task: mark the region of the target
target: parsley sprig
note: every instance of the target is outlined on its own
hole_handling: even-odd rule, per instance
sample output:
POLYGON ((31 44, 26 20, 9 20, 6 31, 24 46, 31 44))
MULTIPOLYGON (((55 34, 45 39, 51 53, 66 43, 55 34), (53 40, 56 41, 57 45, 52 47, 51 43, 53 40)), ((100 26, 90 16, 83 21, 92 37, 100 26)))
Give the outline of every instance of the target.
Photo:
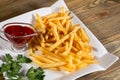
POLYGON ((0 73, 1 75, 4 71, 6 74, 6 75, 9 79, 10 80, 24 80, 22 79, 25 75, 26 76, 28 80, 44 80, 44 76, 45 77, 43 69, 39 67, 40 68, 35 69, 32 67, 28 70, 26 74, 22 76, 20 75, 21 73, 20 72, 22 71, 20 71, 22 67, 22 65, 20 64, 25 63, 31 63, 32 61, 28 58, 22 55, 18 55, 16 59, 12 59, 14 58, 9 54, 6 54, 4 57, 3 63, 2 64, 0 68, 0 73))

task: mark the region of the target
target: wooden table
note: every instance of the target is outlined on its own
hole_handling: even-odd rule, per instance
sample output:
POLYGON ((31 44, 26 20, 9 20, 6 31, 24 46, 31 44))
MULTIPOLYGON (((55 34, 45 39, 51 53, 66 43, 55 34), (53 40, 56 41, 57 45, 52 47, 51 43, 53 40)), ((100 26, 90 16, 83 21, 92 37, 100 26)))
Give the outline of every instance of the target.
MULTIPOLYGON (((84 23, 93 33, 103 44, 109 52, 115 55, 120 57, 120 0, 65 0, 66 3, 69 9, 75 13, 84 23)), ((0 0, 0 21, 2 21, 10 18, 24 13, 35 9, 52 5, 56 0, 0 0)), ((105 71, 95 72, 88 75, 82 77, 76 80, 120 80, 120 60, 119 60, 107 70, 105 71)), ((4 80, 1 75, 0 78, 1 76, 0 80, 4 80)))

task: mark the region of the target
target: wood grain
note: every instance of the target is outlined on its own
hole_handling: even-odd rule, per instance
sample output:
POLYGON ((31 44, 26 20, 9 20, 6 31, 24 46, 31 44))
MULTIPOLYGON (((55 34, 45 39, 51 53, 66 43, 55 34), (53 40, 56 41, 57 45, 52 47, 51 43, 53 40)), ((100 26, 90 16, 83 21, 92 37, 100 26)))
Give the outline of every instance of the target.
MULTIPOLYGON (((75 13, 83 22, 93 33, 103 44, 109 52, 120 57, 120 0, 65 0, 66 3, 69 9, 75 13)), ((43 7, 46 7, 51 5, 57 0, 0 0, 0 21, 2 21, 8 19, 12 17, 17 16, 26 12, 43 7)), ((107 70, 105 71, 95 72, 77 79, 78 80, 120 80, 120 60, 119 60, 107 70)), ((1 78, 0 76, 0 80, 3 80, 2 76, 1 78)))

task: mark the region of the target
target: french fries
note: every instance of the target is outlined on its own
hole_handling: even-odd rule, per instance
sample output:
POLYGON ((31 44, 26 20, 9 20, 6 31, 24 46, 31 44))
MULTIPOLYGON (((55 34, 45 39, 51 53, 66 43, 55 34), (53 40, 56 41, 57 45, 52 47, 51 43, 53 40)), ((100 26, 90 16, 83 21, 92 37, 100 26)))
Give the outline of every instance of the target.
POLYGON ((91 54, 92 50, 92 46, 89 45, 90 40, 85 31, 79 24, 72 25, 71 21, 71 17, 68 11, 66 11, 64 7, 62 7, 60 12, 55 13, 42 17, 38 14, 36 14, 35 28, 38 32, 38 35, 33 38, 29 44, 29 54, 31 57, 32 61, 39 65, 40 67, 49 69, 53 69, 71 72, 78 70, 85 67, 90 64, 93 64, 97 62, 94 58, 95 57, 91 54))

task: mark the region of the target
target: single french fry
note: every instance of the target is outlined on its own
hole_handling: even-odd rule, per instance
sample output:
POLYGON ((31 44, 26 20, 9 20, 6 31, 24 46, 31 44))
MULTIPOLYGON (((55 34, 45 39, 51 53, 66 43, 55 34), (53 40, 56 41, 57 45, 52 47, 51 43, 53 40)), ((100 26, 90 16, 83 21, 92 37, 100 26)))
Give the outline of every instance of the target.
POLYGON ((65 7, 61 7, 61 13, 65 13, 66 10, 65 7))
POLYGON ((71 33, 70 40, 69 47, 66 51, 61 54, 63 55, 67 55, 70 51, 72 47, 74 36, 74 32, 72 35, 71 33))
POLYGON ((49 24, 52 28, 53 26, 53 33, 57 41, 60 39, 57 31, 57 26, 56 28, 57 24, 56 26, 53 22, 49 22, 49 24))
POLYGON ((84 52, 85 46, 84 42, 80 41, 78 42, 81 48, 81 50, 83 50, 84 52))
POLYGON ((53 68, 64 65, 66 64, 64 62, 54 63, 49 64, 47 63, 43 63, 40 61, 34 58, 31 58, 33 62, 34 62, 40 66, 40 67, 45 68, 53 68))
POLYGON ((41 29, 37 27, 36 29, 38 32, 42 32, 45 33, 45 25, 43 23, 42 19, 39 14, 36 14, 36 17, 40 25, 38 26, 42 28, 41 29))
POLYGON ((62 16, 64 17, 60 17, 49 19, 49 21, 59 20, 70 19, 72 17, 68 16, 62 16))
POLYGON ((67 69, 67 71, 71 72, 75 71, 76 67, 75 65, 66 64, 65 66, 67 69))
POLYGON ((31 60, 35 63, 39 65, 40 67, 44 64, 42 62, 32 57, 31 56, 31 60))
POLYGON ((73 45, 71 51, 73 51, 75 53, 79 50, 75 47, 73 45))
POLYGON ((69 65, 73 65, 73 55, 69 54, 68 57, 69 60, 68 61, 69 65))
POLYGON ((70 20, 67 20, 66 23, 66 30, 68 30, 71 25, 70 20))
POLYGON ((81 64, 81 58, 79 58, 73 57, 73 63, 77 66, 80 62, 81 64))
POLYGON ((43 21, 45 19, 53 18, 56 17, 59 13, 54 13, 47 15, 43 17, 43 21))
POLYGON ((65 47, 65 51, 68 50, 69 45, 67 41, 65 44, 66 44, 65 47))
POLYGON ((64 27, 60 22, 61 21, 57 20, 55 22, 57 26, 58 24, 58 27, 57 27, 59 31, 62 31, 65 35, 67 31, 66 31, 64 27))
POLYGON ((88 64, 83 62, 81 63, 80 64, 76 66, 76 70, 79 70, 87 66, 88 64))
POLYGON ((32 43, 30 43, 29 46, 30 46, 28 52, 29 50, 29 55, 32 56, 33 52, 32 43))
POLYGON ((75 40, 77 41, 81 41, 81 37, 77 35, 79 34, 75 33, 75 40))
POLYGON ((89 38, 82 27, 81 29, 80 27, 81 33, 85 41, 89 42, 90 41, 89 38))
POLYGON ((55 63, 47 58, 44 57, 46 56, 35 54, 31 55, 36 59, 42 62, 49 63, 55 63))
POLYGON ((63 62, 58 62, 60 63, 56 62, 58 63, 53 63, 49 64, 43 63, 45 64, 40 67, 44 68, 53 68, 65 65, 65 63, 63 62))
POLYGON ((82 50, 80 45, 79 42, 79 41, 74 40, 73 45, 76 49, 81 50, 82 50))
MULTIPOLYGON (((50 55, 45 54, 45 57, 51 60, 52 61, 56 62, 60 62, 60 59, 58 59, 50 55)), ((62 60, 62 62, 63 62, 63 61, 62 60)))

